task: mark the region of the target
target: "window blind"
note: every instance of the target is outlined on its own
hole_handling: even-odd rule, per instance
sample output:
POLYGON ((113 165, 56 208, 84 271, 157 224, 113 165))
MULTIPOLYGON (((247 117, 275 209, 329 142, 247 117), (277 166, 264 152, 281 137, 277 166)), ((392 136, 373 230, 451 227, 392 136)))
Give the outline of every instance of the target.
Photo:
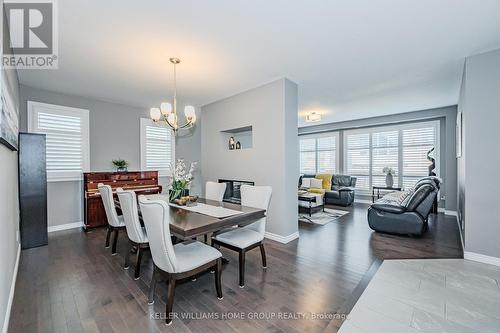
POLYGON ((175 137, 171 129, 154 123, 151 119, 141 118, 140 122, 141 128, 141 168, 144 170, 152 170, 159 171, 160 175, 167 176, 171 172, 170 168, 175 162, 175 137))
POLYGON ((81 179, 82 172, 88 171, 89 167, 89 141, 88 110, 35 102, 28 101, 28 131, 38 133, 46 134, 46 159, 47 177, 49 181, 62 180, 76 180, 81 179))
POLYGON ((344 169, 346 174, 358 177, 356 188, 363 194, 370 194, 372 186, 385 186, 386 175, 382 171, 384 167, 390 167, 395 171, 394 178, 394 186, 401 186, 405 188, 413 186, 417 180, 428 175, 428 168, 430 164, 426 156, 431 147, 435 147, 437 170, 439 163, 439 149, 438 134, 439 122, 433 121, 411 124, 368 128, 343 132, 345 136, 344 159, 344 169))
POLYGON ((346 135, 346 174, 357 177, 356 188, 365 191, 369 191, 370 187, 370 133, 355 133, 346 135))
POLYGON ((436 136, 436 127, 432 126, 403 130, 403 187, 412 187, 418 179, 428 175, 428 167, 431 163, 427 158, 427 152, 434 146, 437 139, 436 136))
POLYGON ((334 133, 327 136, 309 137, 304 137, 299 140, 300 173, 304 174, 327 173, 335 173, 337 170, 337 140, 338 134, 334 133))
POLYGON ((46 134, 46 150, 47 172, 58 172, 62 171, 71 172, 71 171, 80 173, 84 171, 83 158, 82 131, 82 122, 80 117, 76 116, 66 116, 43 112, 38 112, 38 131, 46 134))

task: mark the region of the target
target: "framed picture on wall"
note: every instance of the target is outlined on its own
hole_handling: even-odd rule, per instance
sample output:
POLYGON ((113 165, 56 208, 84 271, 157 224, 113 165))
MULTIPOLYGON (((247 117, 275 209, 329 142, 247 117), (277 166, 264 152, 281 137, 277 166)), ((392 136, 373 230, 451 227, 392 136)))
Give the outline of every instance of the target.
POLYGON ((463 134, 463 116, 462 112, 458 112, 457 114, 456 125, 456 157, 459 158, 462 156, 463 134))
POLYGON ((0 128, 0 142, 12 150, 18 150, 19 118, 19 111, 12 95, 12 90, 4 70, 2 68, 1 75, 1 83, 0 128))

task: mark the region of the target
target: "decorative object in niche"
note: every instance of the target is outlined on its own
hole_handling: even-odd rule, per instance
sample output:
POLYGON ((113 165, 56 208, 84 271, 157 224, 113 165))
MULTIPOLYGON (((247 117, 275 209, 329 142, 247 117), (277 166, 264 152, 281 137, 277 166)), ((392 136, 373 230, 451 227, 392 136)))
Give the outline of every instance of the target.
POLYGON ((230 150, 234 150, 235 148, 235 141, 233 136, 231 136, 229 140, 229 148, 230 150))
POLYGON ((238 141, 236 144, 236 149, 241 149, 241 143, 238 141))

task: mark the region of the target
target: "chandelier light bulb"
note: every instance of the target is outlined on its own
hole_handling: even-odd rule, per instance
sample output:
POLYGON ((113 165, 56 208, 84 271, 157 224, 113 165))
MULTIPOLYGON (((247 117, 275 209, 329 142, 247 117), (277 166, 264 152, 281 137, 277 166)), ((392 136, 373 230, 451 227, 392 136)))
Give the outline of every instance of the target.
POLYGON ((158 108, 155 107, 150 109, 150 116, 153 121, 159 121, 161 117, 161 112, 159 108, 158 108))
POLYGON ((184 109, 184 113, 187 119, 192 119, 196 117, 195 112, 195 108, 193 106, 187 105, 184 109))
POLYGON ((171 104, 167 102, 162 102, 160 106, 161 114, 167 116, 172 112, 172 106, 171 104))

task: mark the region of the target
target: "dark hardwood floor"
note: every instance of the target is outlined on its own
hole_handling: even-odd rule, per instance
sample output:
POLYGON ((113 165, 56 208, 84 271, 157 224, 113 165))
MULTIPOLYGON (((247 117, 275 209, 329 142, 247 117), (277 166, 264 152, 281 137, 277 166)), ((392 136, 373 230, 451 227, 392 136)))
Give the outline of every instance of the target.
POLYGON ((456 218, 440 214, 431 217, 429 231, 420 239, 373 233, 366 223, 366 204, 354 204, 349 213, 336 221, 323 226, 300 223, 300 238, 285 245, 265 239, 268 268, 262 271, 259 249, 247 252, 246 269, 246 285, 244 289, 238 288, 238 272, 237 255, 233 251, 221 250, 230 261, 223 271, 223 300, 217 300, 213 274, 203 274, 195 281, 187 281, 177 286, 175 293, 174 312, 192 317, 174 320, 171 326, 164 325, 166 288, 163 283, 158 285, 155 305, 147 306, 147 293, 152 271, 152 262, 148 252, 143 259, 141 280, 133 281, 133 268, 126 270, 122 269, 128 245, 125 232, 121 232, 118 244, 118 255, 112 257, 110 249, 104 249, 105 228, 86 233, 76 229, 49 234, 49 246, 22 251, 9 328, 9 332, 272 332, 336 332, 343 320, 331 317, 336 313, 345 314, 349 312, 383 259, 408 258, 460 258, 462 253, 456 218), (263 318, 251 319, 256 313, 263 318), (312 314, 323 316, 313 319, 312 314), (278 316, 295 316, 283 319, 278 316))

